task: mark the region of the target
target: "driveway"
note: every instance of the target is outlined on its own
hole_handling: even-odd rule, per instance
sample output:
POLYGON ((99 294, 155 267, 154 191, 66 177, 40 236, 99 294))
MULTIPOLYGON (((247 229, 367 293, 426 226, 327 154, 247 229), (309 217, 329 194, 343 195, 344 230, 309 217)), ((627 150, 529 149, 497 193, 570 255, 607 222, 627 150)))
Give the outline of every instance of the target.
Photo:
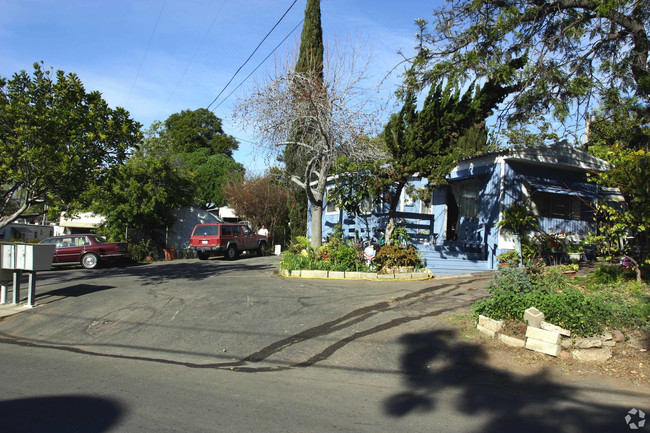
POLYGON ((37 274, 36 307, 0 323, 0 338, 22 344, 52 347, 84 353, 149 360, 189 366, 247 370, 275 370, 318 364, 377 370, 396 370, 400 343, 385 339, 388 333, 401 333, 436 327, 435 317, 444 312, 467 307, 483 295, 489 275, 423 281, 383 282, 283 278, 274 273, 279 264, 279 257, 269 256, 244 258, 233 262, 217 258, 206 261, 182 260, 124 267, 110 267, 93 270, 62 268, 37 274))
POLYGON ((99 432, 332 431, 540 432, 629 431, 628 422, 641 423, 638 409, 650 414, 650 395, 645 389, 622 387, 602 379, 557 377, 543 369, 531 375, 493 367, 481 345, 460 338, 455 328, 437 317, 447 312, 467 308, 484 293, 490 274, 423 281, 383 282, 287 279, 274 275, 278 257, 253 257, 230 262, 221 259, 176 261, 97 270, 59 269, 38 275, 37 307, 0 321, 0 355, 6 368, 0 371, 2 431, 99 432))

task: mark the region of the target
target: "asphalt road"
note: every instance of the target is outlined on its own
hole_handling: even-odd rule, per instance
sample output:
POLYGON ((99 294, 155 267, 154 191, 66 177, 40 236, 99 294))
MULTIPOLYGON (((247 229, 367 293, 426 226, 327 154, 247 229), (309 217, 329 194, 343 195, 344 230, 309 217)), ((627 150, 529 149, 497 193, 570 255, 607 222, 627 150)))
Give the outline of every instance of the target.
POLYGON ((446 312, 466 308, 484 294, 489 275, 411 282, 380 282, 291 279, 274 275, 278 257, 245 258, 232 262, 214 258, 208 261, 186 260, 92 270, 64 268, 38 274, 36 307, 0 321, 0 386, 0 432, 240 432, 257 431, 318 432, 341 431, 384 432, 630 431, 623 418, 632 406, 650 410, 650 394, 634 389, 617 389, 603 383, 557 383, 546 375, 527 377, 486 367, 480 347, 458 339, 454 331, 435 318, 446 312))

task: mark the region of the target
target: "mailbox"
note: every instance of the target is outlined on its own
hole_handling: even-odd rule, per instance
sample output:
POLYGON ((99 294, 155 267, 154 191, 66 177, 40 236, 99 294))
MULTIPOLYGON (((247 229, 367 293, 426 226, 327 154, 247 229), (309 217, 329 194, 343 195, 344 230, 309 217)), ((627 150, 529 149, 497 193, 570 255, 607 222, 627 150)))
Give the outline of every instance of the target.
POLYGON ((2 252, 0 262, 0 268, 5 269, 35 271, 49 270, 51 268, 53 257, 55 250, 55 245, 39 244, 4 244, 1 246, 2 252))

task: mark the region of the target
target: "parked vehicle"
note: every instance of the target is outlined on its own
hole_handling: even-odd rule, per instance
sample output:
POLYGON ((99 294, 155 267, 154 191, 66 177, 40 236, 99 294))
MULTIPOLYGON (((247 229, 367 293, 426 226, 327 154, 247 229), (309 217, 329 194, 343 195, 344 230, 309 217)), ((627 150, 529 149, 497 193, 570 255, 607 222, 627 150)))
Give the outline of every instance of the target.
POLYGON ((77 235, 69 235, 55 236, 44 239, 38 244, 53 244, 56 246, 52 265, 71 264, 80 263, 84 268, 89 269, 97 267, 100 263, 130 259, 127 243, 121 242, 107 242, 105 238, 99 235, 93 234, 79 234, 77 235))
POLYGON ((255 251, 260 255, 265 255, 267 252, 267 240, 265 236, 256 234, 247 224, 220 223, 216 224, 199 224, 195 226, 190 239, 190 247, 196 251, 199 259, 204 260, 212 256, 224 256, 231 260, 237 258, 240 253, 244 251, 255 251))

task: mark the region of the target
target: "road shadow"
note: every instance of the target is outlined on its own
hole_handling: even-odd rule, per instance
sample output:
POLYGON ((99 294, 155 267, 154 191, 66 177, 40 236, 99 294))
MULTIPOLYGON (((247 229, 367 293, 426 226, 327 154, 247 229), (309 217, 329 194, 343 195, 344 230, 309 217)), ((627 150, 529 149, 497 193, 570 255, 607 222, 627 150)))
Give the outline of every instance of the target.
POLYGON ((0 401, 0 409, 1 429, 3 433, 19 433, 37 432, 60 433, 80 432, 89 433, 99 433, 106 432, 119 421, 126 411, 120 404, 115 401, 107 399, 81 395, 67 395, 65 396, 37 397, 0 401))
POLYGON ((456 331, 451 329, 403 335, 400 340, 405 352, 401 358, 401 372, 404 376, 405 390, 384 400, 384 412, 390 417, 404 417, 411 414, 435 411, 444 396, 454 396, 454 408, 464 416, 488 420, 479 430, 484 433, 519 432, 523 431, 546 432, 576 432, 580 431, 607 432, 630 431, 624 419, 627 410, 617 406, 595 403, 578 394, 590 391, 554 382, 545 371, 531 376, 523 376, 490 367, 486 362, 487 355, 480 346, 458 340, 456 331))
POLYGON ((181 280, 198 281, 233 272, 266 271, 270 273, 277 268, 278 264, 268 262, 264 258, 248 257, 230 261, 220 257, 207 260, 201 260, 195 259, 167 261, 150 263, 133 263, 126 266, 119 266, 103 267, 89 270, 78 267, 56 267, 49 271, 41 273, 43 278, 63 279, 67 281, 71 279, 81 279, 87 281, 108 276, 120 277, 121 276, 138 278, 144 284, 154 284, 162 279, 169 280, 181 280))
POLYGON ((99 292, 105 290, 113 289, 115 286, 102 285, 80 284, 70 286, 59 289, 48 291, 48 292, 36 295, 37 300, 54 296, 59 297, 77 297, 94 293, 99 292))

